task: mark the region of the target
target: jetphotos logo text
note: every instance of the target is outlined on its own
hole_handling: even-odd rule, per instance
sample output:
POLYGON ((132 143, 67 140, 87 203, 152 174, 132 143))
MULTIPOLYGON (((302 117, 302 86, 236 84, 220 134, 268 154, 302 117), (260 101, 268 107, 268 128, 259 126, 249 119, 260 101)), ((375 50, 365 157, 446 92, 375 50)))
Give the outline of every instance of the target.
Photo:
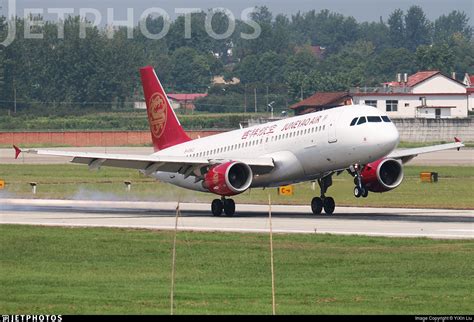
MULTIPOLYGON (((50 16, 57 20, 57 35, 58 39, 64 39, 64 21, 69 16, 80 16, 79 38, 86 38, 87 30, 105 24, 107 37, 112 38, 118 26, 127 28, 127 38, 132 39, 136 25, 134 19, 136 11, 132 8, 121 9, 120 15, 126 12, 127 20, 120 20, 116 19, 117 12, 112 8, 107 8, 105 15, 97 9, 93 8, 25 8, 23 12, 24 24, 24 39, 44 39, 41 27, 45 25, 44 15, 50 16)), ((138 20, 138 29, 144 37, 155 40, 162 39, 168 34, 171 24, 171 18, 169 12, 159 7, 151 7, 142 11, 138 20), (158 31, 150 31, 147 25, 147 17, 163 19, 162 29, 158 31)), ((229 38, 234 34, 236 27, 236 19, 234 13, 228 9, 219 6, 208 11, 205 18, 205 29, 210 38, 220 40, 229 38), (217 32, 212 25, 213 19, 216 14, 224 15, 227 20, 227 29, 217 32)), ((240 15, 240 20, 249 27, 249 33, 241 32, 240 37, 247 40, 256 39, 261 35, 261 26, 251 17, 255 7, 243 9, 240 15)), ((15 41, 17 12, 16 0, 8 0, 8 11, 6 24, 9 29, 5 39, 0 39, 0 45, 7 46, 15 41)), ((183 15, 185 20, 183 36, 186 40, 191 38, 192 30, 192 13, 204 12, 201 8, 174 8, 174 14, 183 15)))
POLYGON ((62 316, 60 315, 2 315, 2 321, 0 322, 61 322, 62 320, 62 316))

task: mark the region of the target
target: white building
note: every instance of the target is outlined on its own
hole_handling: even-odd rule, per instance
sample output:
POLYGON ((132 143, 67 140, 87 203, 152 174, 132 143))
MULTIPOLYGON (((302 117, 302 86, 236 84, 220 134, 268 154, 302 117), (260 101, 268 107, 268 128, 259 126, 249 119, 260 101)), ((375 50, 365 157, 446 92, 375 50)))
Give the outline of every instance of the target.
POLYGON ((463 83, 467 86, 468 100, 468 107, 469 111, 474 111, 474 76, 466 73, 464 79, 463 83))
POLYGON ((405 73, 404 80, 399 74, 397 82, 383 83, 384 86, 379 88, 359 88, 351 90, 351 94, 355 104, 364 103, 375 107, 386 112, 390 117, 397 118, 464 118, 468 116, 468 109, 472 109, 473 92, 469 93, 466 85, 456 80, 446 76, 437 71, 422 71, 408 77, 405 73))

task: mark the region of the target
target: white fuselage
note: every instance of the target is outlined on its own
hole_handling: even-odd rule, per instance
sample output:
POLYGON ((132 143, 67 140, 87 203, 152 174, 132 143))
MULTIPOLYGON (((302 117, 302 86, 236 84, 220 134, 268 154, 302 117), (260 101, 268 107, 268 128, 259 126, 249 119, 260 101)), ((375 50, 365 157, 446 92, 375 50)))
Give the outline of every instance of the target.
MULTIPOLYGON (((241 158, 272 157, 276 167, 269 173, 261 175, 255 174, 251 187, 272 187, 305 181, 314 180, 334 171, 345 169, 354 164, 366 164, 384 157, 396 148, 399 138, 398 132, 393 123, 385 121, 363 123, 351 125, 351 121, 359 117, 387 117, 374 107, 363 105, 349 105, 331 109, 228 132, 194 140, 159 151, 154 155, 201 157, 230 160, 241 158)), ((193 177, 186 178, 182 175, 175 173, 157 172, 152 175, 157 179, 190 189, 207 192, 200 182, 196 183, 193 177)))

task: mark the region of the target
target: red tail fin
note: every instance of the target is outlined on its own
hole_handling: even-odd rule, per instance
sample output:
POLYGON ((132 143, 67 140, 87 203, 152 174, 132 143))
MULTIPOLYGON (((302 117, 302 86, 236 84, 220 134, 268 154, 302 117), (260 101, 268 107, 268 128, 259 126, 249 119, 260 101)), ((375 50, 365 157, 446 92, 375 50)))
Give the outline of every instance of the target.
POLYGON ((146 102, 148 118, 153 144, 155 151, 159 151, 178 144, 192 140, 187 135, 180 124, 171 106, 160 82, 152 66, 148 66, 140 69, 141 78, 146 102))

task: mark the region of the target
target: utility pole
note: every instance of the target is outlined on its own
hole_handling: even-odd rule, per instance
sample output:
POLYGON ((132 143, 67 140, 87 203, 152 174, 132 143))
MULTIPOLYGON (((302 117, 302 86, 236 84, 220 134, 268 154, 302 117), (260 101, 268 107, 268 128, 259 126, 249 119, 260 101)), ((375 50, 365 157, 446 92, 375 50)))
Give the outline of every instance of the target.
POLYGON ((269 98, 268 100, 269 91, 269 87, 270 86, 266 85, 266 100, 267 112, 268 112, 269 98))
POLYGON ((304 100, 303 93, 303 87, 301 84, 301 101, 304 100))
POLYGON ((247 110, 247 97, 246 93, 247 85, 245 85, 244 88, 244 114, 246 114, 247 110))
POLYGON ((17 110, 17 106, 16 91, 16 87, 15 80, 13 77, 13 86, 14 102, 14 114, 16 114, 17 110))
POLYGON ((255 109, 255 113, 257 113, 257 90, 255 86, 254 91, 254 101, 255 109))

